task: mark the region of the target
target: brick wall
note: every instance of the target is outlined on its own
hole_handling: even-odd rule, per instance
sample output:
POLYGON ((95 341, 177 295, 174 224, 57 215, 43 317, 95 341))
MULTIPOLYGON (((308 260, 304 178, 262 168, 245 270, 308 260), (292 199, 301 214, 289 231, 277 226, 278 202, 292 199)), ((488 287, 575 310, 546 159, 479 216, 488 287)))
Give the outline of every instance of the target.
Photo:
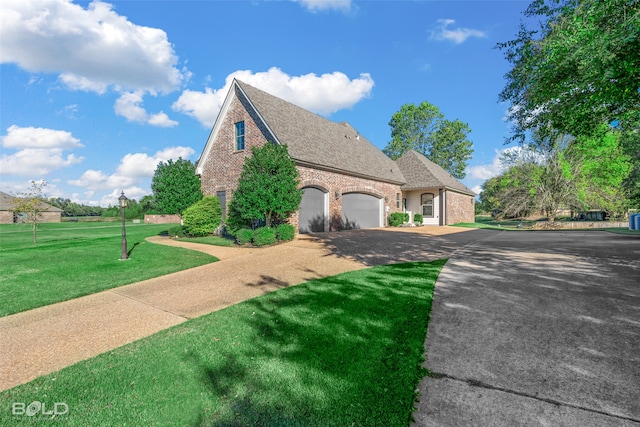
MULTIPOLYGON (((391 212, 401 211, 396 206, 396 194, 401 193, 400 186, 395 184, 381 182, 363 178, 351 176, 333 172, 298 166, 297 168, 301 177, 301 182, 300 187, 312 186, 317 187, 329 192, 329 223, 330 231, 334 231, 342 229, 342 194, 354 192, 367 193, 384 199, 383 206, 389 206, 391 212)), ((298 225, 298 216, 296 212, 289 221, 297 227, 298 225)))
POLYGON ((202 192, 206 195, 211 195, 215 196, 217 191, 228 191, 227 200, 230 200, 230 192, 236 188, 245 158, 251 154, 251 148, 264 145, 268 141, 273 141, 274 139, 256 116, 248 112, 253 110, 243 105, 243 99, 239 96, 233 99, 218 133, 212 145, 210 154, 202 168, 201 181, 202 192), (235 122, 245 121, 245 150, 235 151, 235 122))
POLYGON ((0 211, 0 224, 10 224, 14 223, 14 216, 13 211, 0 211))
POLYGON ((474 199, 472 196, 450 191, 446 191, 446 224, 453 224, 461 222, 475 222, 474 199))
POLYGON ((181 224, 181 219, 180 215, 155 215, 145 214, 144 219, 144 224, 159 224, 172 223, 176 223, 181 224))

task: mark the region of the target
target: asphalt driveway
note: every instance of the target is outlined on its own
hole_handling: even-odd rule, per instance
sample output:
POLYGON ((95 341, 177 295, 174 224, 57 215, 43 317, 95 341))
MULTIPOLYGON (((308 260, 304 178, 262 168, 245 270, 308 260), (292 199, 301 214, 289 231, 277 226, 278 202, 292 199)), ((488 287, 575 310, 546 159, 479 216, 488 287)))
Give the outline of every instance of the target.
POLYGON ((432 374, 420 384, 421 399, 414 417, 419 426, 640 426, 640 237, 592 231, 588 232, 497 232, 454 252, 443 269, 437 283, 426 345, 426 366, 432 374))

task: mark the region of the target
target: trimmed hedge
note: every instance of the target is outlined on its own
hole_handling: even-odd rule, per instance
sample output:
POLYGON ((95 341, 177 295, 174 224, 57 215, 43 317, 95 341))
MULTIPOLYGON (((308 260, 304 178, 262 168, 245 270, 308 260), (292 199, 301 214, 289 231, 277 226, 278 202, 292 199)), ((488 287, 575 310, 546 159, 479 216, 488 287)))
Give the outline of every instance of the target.
POLYGON ((236 231, 235 235, 237 243, 242 245, 251 242, 253 234, 253 230, 245 228, 236 231))
POLYGON ((395 212, 390 214, 389 221, 389 225, 396 227, 404 223, 409 221, 409 213, 395 212))
POLYGON ((196 237, 206 236, 212 234, 220 226, 221 220, 221 207, 218 198, 213 196, 206 196, 191 206, 184 211, 182 217, 184 229, 188 235, 196 237))
POLYGON ((262 227, 257 229, 253 232, 252 241, 253 244, 258 247, 272 244, 276 242, 277 238, 275 229, 268 227, 262 227))
POLYGON ((423 215, 421 214, 416 213, 414 216, 414 222, 422 224, 423 220, 423 215))
POLYGON ((171 237, 184 237, 185 235, 184 231, 182 226, 178 225, 179 226, 173 226, 168 229, 168 235, 171 237))
POLYGON ((289 241, 294 239, 295 235, 295 226, 288 224, 279 224, 275 229, 278 240, 285 241, 289 241))

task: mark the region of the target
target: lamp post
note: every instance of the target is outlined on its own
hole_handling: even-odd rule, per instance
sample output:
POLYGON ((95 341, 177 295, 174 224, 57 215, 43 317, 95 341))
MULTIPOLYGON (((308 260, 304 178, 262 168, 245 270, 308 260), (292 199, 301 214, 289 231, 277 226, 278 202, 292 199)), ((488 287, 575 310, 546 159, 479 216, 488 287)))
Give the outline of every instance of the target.
POLYGON ((119 198, 119 203, 122 213, 122 251, 121 260, 128 260, 127 245, 126 237, 125 220, 125 209, 128 204, 128 198, 124 195, 124 191, 119 198))

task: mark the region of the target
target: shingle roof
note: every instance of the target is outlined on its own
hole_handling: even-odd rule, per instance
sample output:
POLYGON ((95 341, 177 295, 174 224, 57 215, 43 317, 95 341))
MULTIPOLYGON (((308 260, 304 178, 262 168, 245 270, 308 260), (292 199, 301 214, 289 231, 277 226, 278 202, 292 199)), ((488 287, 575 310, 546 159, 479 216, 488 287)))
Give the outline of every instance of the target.
POLYGON ((400 184, 406 182, 397 164, 365 138, 346 122, 336 123, 249 85, 236 80, 237 84, 277 139, 277 142, 287 145, 291 157, 299 163, 322 167, 349 174, 400 184))
POLYGON ((406 180, 405 184, 401 186, 401 189, 406 190, 418 189, 434 187, 442 187, 462 193, 475 196, 476 194, 441 167, 414 150, 410 150, 395 161, 400 168, 406 180))
MULTIPOLYGON (((3 192, 0 192, 0 211, 12 211, 14 208, 13 202, 16 197, 15 197, 3 192)), ((63 210, 59 208, 55 207, 44 202, 40 202, 40 210, 50 212, 62 212, 63 210)))

